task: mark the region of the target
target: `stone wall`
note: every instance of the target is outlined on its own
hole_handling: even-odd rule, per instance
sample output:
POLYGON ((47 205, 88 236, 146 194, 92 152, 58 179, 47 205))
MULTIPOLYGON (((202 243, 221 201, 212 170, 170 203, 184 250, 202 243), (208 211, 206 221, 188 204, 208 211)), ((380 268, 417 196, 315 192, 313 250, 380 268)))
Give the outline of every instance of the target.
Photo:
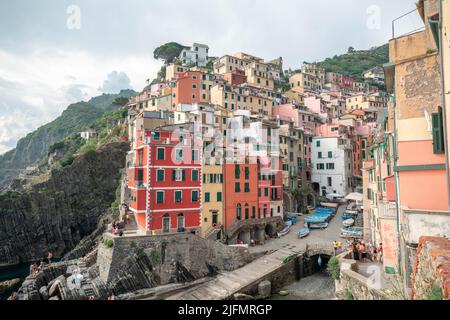
POLYGON ((424 300, 428 299, 433 287, 440 288, 444 299, 449 300, 450 298, 450 240, 445 238, 433 237, 422 237, 419 242, 419 246, 417 250, 417 256, 413 276, 413 284, 411 298, 415 300, 424 300))
POLYGON ((98 245, 97 265, 100 279, 117 294, 174 283, 183 283, 213 275, 221 271, 231 271, 241 267, 253 260, 253 256, 244 248, 230 247, 214 241, 205 240, 192 234, 184 234, 150 237, 146 236, 138 237, 116 237, 110 234, 104 234, 103 238, 112 240, 114 247, 110 248, 103 244, 98 245))

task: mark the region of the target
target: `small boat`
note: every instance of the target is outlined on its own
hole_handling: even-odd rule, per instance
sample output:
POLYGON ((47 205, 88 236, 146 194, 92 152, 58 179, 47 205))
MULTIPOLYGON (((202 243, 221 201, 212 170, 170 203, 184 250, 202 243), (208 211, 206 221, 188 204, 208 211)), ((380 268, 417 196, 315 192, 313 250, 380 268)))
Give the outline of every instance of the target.
POLYGON ((310 229, 319 229, 323 230, 327 228, 329 225, 329 223, 325 222, 321 223, 310 223, 309 226, 310 229))
POLYGON ((287 235, 289 233, 292 226, 292 223, 293 222, 289 221, 285 223, 285 225, 284 229, 277 233, 278 237, 281 237, 287 235))
POLYGON ((341 228, 341 237, 344 238, 362 238, 363 236, 363 228, 353 227, 343 227, 345 228, 341 228))
POLYGON ((353 219, 348 219, 344 221, 343 222, 344 227, 351 227, 355 224, 355 220, 353 219))
POLYGON ((340 206, 339 205, 338 203, 322 202, 319 204, 323 207, 328 208, 332 208, 336 209, 340 206))
POLYGON ((301 229, 298 232, 298 238, 302 239, 303 238, 309 235, 310 233, 310 229, 307 227, 305 227, 301 229))

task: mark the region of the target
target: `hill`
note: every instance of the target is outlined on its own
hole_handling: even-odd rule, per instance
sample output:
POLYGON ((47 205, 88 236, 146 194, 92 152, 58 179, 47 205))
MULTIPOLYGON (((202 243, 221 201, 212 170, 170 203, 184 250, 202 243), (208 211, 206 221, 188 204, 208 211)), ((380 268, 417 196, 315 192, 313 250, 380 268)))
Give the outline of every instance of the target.
POLYGON ((328 58, 323 61, 316 63, 323 68, 328 72, 334 72, 343 74, 352 77, 354 80, 362 82, 363 80, 362 73, 367 70, 377 66, 381 66, 389 61, 389 47, 387 43, 385 45, 367 50, 351 50, 354 48, 349 48, 349 52, 342 55, 336 55, 332 58, 328 58))
POLYGON ((16 148, 0 156, 0 189, 11 182, 12 180, 19 172, 43 157, 47 156, 50 145, 62 140, 68 136, 79 132, 83 129, 91 125, 106 113, 116 110, 122 107, 117 101, 121 102, 121 97, 128 99, 137 93, 131 90, 124 90, 117 94, 105 94, 93 98, 87 102, 81 102, 70 105, 61 115, 53 121, 39 128, 20 140, 17 144, 16 148))

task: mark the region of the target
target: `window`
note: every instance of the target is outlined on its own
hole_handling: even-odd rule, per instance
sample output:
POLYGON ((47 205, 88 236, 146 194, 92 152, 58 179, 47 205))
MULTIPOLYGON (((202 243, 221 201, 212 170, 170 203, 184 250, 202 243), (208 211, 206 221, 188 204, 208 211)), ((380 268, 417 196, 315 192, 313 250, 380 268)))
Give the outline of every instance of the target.
POLYGON ((331 152, 332 151, 328 152, 328 158, 332 158, 333 157, 333 153, 331 152))
POLYGON ((249 178, 250 171, 248 167, 245 167, 245 179, 248 180, 249 178))
POLYGON ((261 188, 258 188, 258 197, 261 197, 261 188))
POLYGON ((209 203, 210 201, 210 194, 211 193, 207 192, 205 194, 205 203, 209 203))
POLYGON ((316 142, 316 146, 319 147, 321 146, 321 141, 319 140, 317 141, 316 142))
POLYGON ((155 141, 159 141, 160 139, 160 132, 153 132, 153 138, 155 141))
POLYGON ((176 160, 179 161, 183 160, 183 150, 181 149, 177 149, 175 150, 176 160))
POLYGON ((269 192, 268 188, 265 188, 264 191, 264 195, 265 197, 269 196, 269 192))
POLYGON ((335 168, 335 167, 334 163, 327 163, 326 168, 328 170, 334 170, 335 168))
POLYGON ((235 179, 240 179, 240 167, 241 166, 237 165, 235 167, 235 179))
POLYGON ((327 178, 328 182, 328 187, 332 187, 332 177, 329 177, 327 178))
POLYGON ((236 208, 236 216, 237 220, 241 220, 242 218, 242 208, 240 204, 238 204, 236 208))
POLYGON ((157 170, 157 181, 160 182, 164 181, 164 170, 157 170))
POLYGON ((175 191, 174 197, 175 199, 175 203, 181 203, 182 201, 182 191, 175 191))
POLYGON ((248 220, 249 218, 249 209, 247 206, 245 209, 245 219, 248 220))
POLYGON ((165 149, 163 148, 158 148, 157 151, 157 159, 160 160, 165 160, 165 149))
POLYGON ((185 181, 186 179, 185 170, 181 170, 175 169, 173 170, 172 171, 172 181, 185 181))
POLYGON ((244 191, 247 193, 251 192, 250 191, 250 187, 249 183, 245 183, 244 187, 244 191))
POLYGON ((164 203, 164 191, 157 191, 156 196, 157 194, 157 204, 161 204, 164 203))
POLYGON ((196 182, 199 181, 199 171, 197 170, 192 170, 192 181, 196 182))
POLYGON ((194 202, 198 202, 198 198, 199 192, 197 191, 192 191, 191 196, 191 201, 194 202))
POLYGON ((318 158, 321 159, 322 157, 322 152, 318 152, 318 158))
POLYGON ((197 86, 194 82, 192 85, 193 90, 194 89, 198 88, 197 87, 197 86))
POLYGON ((317 164, 317 170, 324 170, 325 169, 325 165, 323 163, 321 164, 317 164))
POLYGON ((199 150, 192 150, 192 161, 198 161, 199 159, 199 150))
POLYGON ((240 192, 241 191, 240 187, 240 183, 235 183, 235 192, 240 192))
POLYGON ((433 113, 432 116, 432 122, 433 144, 433 150, 434 154, 442 154, 445 152, 444 139, 443 122, 442 109, 440 106, 437 113, 433 113))
POLYGON ((222 202, 222 192, 217 192, 217 202, 222 202))

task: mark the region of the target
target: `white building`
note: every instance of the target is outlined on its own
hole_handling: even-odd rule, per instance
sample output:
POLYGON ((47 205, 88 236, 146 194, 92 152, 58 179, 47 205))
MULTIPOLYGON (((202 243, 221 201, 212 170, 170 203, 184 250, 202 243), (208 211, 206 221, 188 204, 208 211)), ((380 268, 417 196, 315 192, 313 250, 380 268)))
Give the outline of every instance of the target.
POLYGON ((208 62, 208 58, 209 48, 207 45, 202 44, 194 43, 192 47, 187 49, 183 49, 179 57, 183 65, 193 65, 201 67, 205 67, 206 66, 208 62))
POLYGON ((81 138, 86 139, 84 140, 89 140, 93 138, 96 138, 98 135, 97 131, 93 129, 87 129, 87 130, 80 133, 81 138))
POLYGON ((337 194, 345 196, 352 191, 352 150, 350 141, 337 137, 314 137, 312 145, 312 155, 311 155, 313 171, 312 176, 312 183, 319 186, 320 195, 325 196, 328 194, 337 194))

